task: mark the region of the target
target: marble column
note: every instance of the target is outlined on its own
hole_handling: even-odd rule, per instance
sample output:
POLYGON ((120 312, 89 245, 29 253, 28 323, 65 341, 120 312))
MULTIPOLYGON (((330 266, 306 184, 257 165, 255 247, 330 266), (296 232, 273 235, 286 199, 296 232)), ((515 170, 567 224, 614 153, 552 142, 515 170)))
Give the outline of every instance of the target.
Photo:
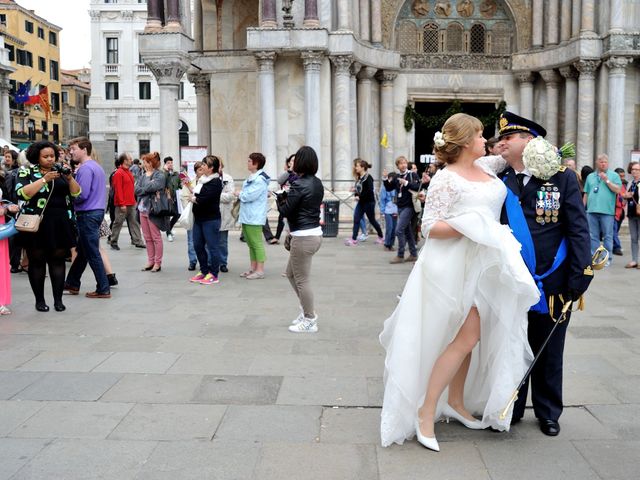
POLYGON ((351 134, 350 130, 351 126, 350 111, 350 68, 354 57, 347 55, 330 56, 334 69, 334 89, 333 93, 334 111, 334 117, 333 144, 334 142, 333 174, 334 188, 338 190, 345 191, 349 189, 351 178, 351 134))
POLYGON ((371 0, 370 20, 371 22, 371 42, 376 45, 382 45, 382 17, 381 0, 371 0))
POLYGON ((563 43, 567 41, 571 38, 572 20, 572 5, 571 0, 561 0, 560 23, 560 39, 563 43))
POLYGON ((595 110, 595 74, 601 60, 581 60, 574 63, 575 68, 579 71, 578 90, 578 114, 577 155, 576 162, 579 167, 586 165, 593 166, 594 160, 593 154, 594 150, 595 110))
POLYGON ((163 0, 147 0, 147 19, 145 27, 145 30, 158 30, 162 28, 164 17, 164 13, 163 0))
POLYGON ((610 14, 609 31, 613 33, 618 33, 623 32, 624 22, 624 0, 610 0, 610 5, 609 10, 610 14))
POLYGON ((358 133, 357 129, 358 125, 358 108, 357 104, 358 100, 357 95, 357 75, 362 67, 361 63, 355 62, 350 66, 350 118, 351 124, 350 128, 351 136, 351 155, 353 159, 360 156, 358 148, 358 133))
POLYGON ((260 109, 261 113, 260 124, 260 133, 261 137, 260 148, 267 161, 265 169, 270 176, 274 177, 279 170, 277 167, 276 128, 275 89, 275 77, 274 70, 276 53, 271 51, 264 51, 255 53, 258 65, 258 77, 260 100, 260 109))
POLYGON ((533 0, 532 5, 532 48, 541 48, 543 45, 543 34, 544 4, 544 0, 533 0))
POLYGON ((360 39, 364 41, 370 41, 370 0, 359 0, 360 29, 360 39))
POLYGON ((594 0, 582 0, 581 9, 581 32, 594 34, 595 25, 595 11, 594 0))
POLYGON ((303 27, 308 28, 318 28, 320 25, 319 21, 317 4, 317 0, 305 0, 304 18, 303 23, 303 27))
POLYGON ((560 77, 553 69, 540 71, 540 74, 546 85, 546 99, 547 107, 545 127, 547 131, 546 139, 552 144, 557 145, 559 140, 558 129, 558 113, 559 91, 559 85, 560 77))
MULTIPOLYGON (((304 69, 304 91, 305 127, 305 144, 312 147, 320 157, 321 151, 321 106, 320 73, 324 57, 323 53, 316 51, 303 51, 301 55, 304 69)), ((322 174, 319 169, 318 177, 322 179, 322 174)))
POLYGON ((277 28, 276 13, 276 0, 262 0, 262 6, 260 28, 277 28))
MULTIPOLYGON (((547 10, 545 13, 545 18, 547 26, 546 45, 554 45, 558 43, 558 35, 559 7, 558 0, 548 0, 547 6, 547 10)), ((565 4, 567 0, 565 0, 565 4)))
POLYGON ((13 72, 0 72, 0 134, 4 140, 11 141, 11 121, 10 110, 9 95, 11 87, 9 83, 8 75, 13 72))
POLYGON ((560 73, 565 80, 565 96, 564 119, 564 132, 562 144, 567 142, 576 143, 577 127, 577 122, 578 114, 577 110, 578 98, 578 72, 570 66, 566 66, 559 69, 560 73))
POLYGON ((165 29, 168 31, 182 31, 181 19, 180 12, 180 5, 179 0, 166 0, 166 24, 165 29))
POLYGON ((383 167, 390 171, 394 169, 394 147, 393 143, 394 135, 393 111, 394 85, 394 81, 397 77, 397 73, 392 71, 382 71, 378 73, 378 78, 381 84, 380 95, 380 115, 381 126, 380 130, 382 138, 386 132, 389 148, 384 148, 380 145, 381 158, 383 167))
POLYGON ((338 31, 348 31, 352 30, 351 19, 351 5, 349 0, 337 0, 338 29, 338 31))
POLYGON ((195 0, 194 13, 194 42, 195 50, 199 51, 203 51, 203 15, 202 0, 195 0))
POLYGON ((520 107, 519 112, 520 116, 530 119, 533 119, 533 104, 534 100, 533 93, 533 89, 534 73, 526 71, 524 72, 516 72, 514 74, 518 81, 520 86, 520 107))
POLYGON ((626 57, 610 57, 605 63, 608 69, 608 132, 607 149, 609 157, 610 167, 612 169, 619 167, 624 168, 626 165, 624 154, 625 108, 625 68, 633 59, 626 57))
POLYGON ((196 96, 197 120, 197 141, 199 146, 206 146, 209 154, 211 151, 211 111, 210 78, 210 74, 189 74, 188 79, 194 85, 196 96))
POLYGON ((372 81, 378 69, 371 67, 363 67, 358 74, 358 148, 359 156, 366 160, 374 166, 372 174, 377 178, 381 170, 381 161, 378 149, 373 147, 378 144, 373 135, 374 128, 373 121, 372 81))
POLYGON ((571 25, 571 37, 575 38, 579 37, 581 28, 581 4, 582 0, 572 0, 571 25))

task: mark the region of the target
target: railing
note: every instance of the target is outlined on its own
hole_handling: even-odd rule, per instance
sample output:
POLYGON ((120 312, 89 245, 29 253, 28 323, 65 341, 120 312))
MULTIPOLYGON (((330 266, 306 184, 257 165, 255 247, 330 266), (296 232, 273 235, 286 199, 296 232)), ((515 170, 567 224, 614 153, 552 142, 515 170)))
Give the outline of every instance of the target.
POLYGON ((119 64, 106 64, 104 65, 105 69, 105 75, 119 75, 119 64))
POLYGON ((148 66, 142 63, 138 64, 137 65, 137 73, 140 74, 146 74, 150 73, 150 70, 148 66))

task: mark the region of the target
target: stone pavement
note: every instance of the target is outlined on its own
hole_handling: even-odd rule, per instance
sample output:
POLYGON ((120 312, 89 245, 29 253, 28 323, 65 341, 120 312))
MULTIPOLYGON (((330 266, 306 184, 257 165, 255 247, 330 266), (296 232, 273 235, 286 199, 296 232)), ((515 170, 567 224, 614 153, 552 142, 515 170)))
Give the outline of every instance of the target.
MULTIPOLYGON (((638 291, 640 271, 622 269, 629 257, 616 257, 612 268, 597 274, 587 298, 587 311, 574 317, 567 337, 565 379, 566 408, 559 438, 542 436, 529 409, 524 421, 508 433, 470 431, 455 423, 436 425, 442 452, 430 452, 411 441, 402 446, 380 448, 378 431, 382 389, 383 351, 376 339, 385 318, 392 312, 411 265, 388 265, 389 256, 370 242, 356 248, 342 247, 342 239, 326 239, 314 262, 313 275, 320 329, 317 335, 298 335, 287 332, 288 322, 297 315, 297 303, 286 279, 281 276, 287 256, 282 246, 268 246, 267 279, 249 282, 237 276, 247 265, 247 249, 235 232, 230 239, 230 270, 216 286, 189 285, 183 232, 179 232, 174 243, 165 243, 165 262, 160 274, 139 271, 146 261, 144 251, 127 246, 125 230, 119 252, 109 252, 120 282, 110 301, 65 296, 67 312, 36 313, 26 274, 14 275, 14 315, 0 318, 0 479, 257 479, 261 480, 316 479, 431 479, 638 479, 640 466, 640 327, 638 291)), ((94 287, 91 272, 86 271, 82 293, 94 287)))

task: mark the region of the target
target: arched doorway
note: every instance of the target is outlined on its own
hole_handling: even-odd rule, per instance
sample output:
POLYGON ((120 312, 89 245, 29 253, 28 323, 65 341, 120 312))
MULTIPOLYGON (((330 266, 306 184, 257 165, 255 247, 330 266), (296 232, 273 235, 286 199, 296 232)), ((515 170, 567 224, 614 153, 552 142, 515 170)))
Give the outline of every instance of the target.
POLYGON ((181 147, 185 146, 189 146, 189 127, 184 121, 180 120, 179 139, 179 146, 181 147))

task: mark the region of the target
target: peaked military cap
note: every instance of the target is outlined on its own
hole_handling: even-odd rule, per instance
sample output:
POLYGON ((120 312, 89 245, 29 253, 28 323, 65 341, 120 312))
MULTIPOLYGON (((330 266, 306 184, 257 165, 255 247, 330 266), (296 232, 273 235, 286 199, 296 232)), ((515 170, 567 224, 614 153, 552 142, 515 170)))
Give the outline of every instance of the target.
POLYGON ((546 136, 546 130, 538 124, 532 121, 517 115, 506 110, 500 117, 499 122, 499 137, 501 138, 506 135, 514 133, 529 133, 535 137, 542 136, 542 137, 546 136))

